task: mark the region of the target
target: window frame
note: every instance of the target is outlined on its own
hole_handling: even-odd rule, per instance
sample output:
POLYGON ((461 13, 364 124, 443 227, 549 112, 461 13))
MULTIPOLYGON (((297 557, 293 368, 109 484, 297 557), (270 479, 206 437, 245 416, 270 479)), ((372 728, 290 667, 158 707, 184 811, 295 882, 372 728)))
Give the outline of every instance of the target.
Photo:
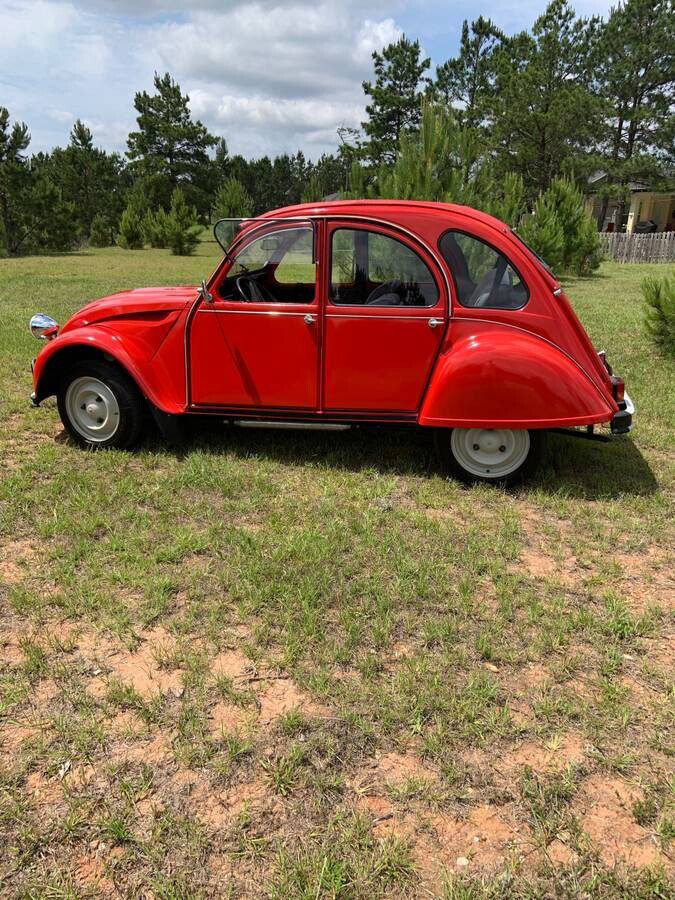
MULTIPOLYGON (((305 308, 318 308, 321 291, 321 283, 320 266, 316 251, 318 230, 314 222, 305 217, 274 218, 260 219, 253 229, 240 235, 226 252, 210 285, 219 305, 236 306, 243 304, 255 311, 272 307, 290 311, 295 307, 305 308), (257 241, 285 232, 286 231, 312 230, 312 264, 314 268, 313 295, 311 300, 246 301, 242 298, 221 296, 222 285, 231 277, 231 272, 239 255, 257 241)), ((283 288, 290 287, 287 282, 276 282, 283 288)), ((272 275, 275 281, 276 264, 272 275)), ((238 277, 245 277, 245 273, 241 273, 238 277)))
MULTIPOLYGON (((463 309, 509 312, 516 312, 525 308, 531 300, 531 292, 529 286, 520 269, 516 266, 511 257, 489 241, 475 235, 465 229, 454 227, 444 229, 437 241, 437 248, 441 258, 445 264, 452 280, 457 305, 463 309), (484 245, 507 261, 507 266, 511 267, 525 287, 526 295, 524 302, 520 306, 514 307, 484 306, 479 307, 466 305, 461 299, 455 273, 451 264, 443 252, 441 244, 447 234, 461 234, 484 245)), ((460 246, 463 257, 466 264, 466 257, 460 246)))
MULTIPOLYGON (((359 219, 355 221, 348 216, 343 219, 335 218, 329 224, 326 236, 328 245, 325 287, 325 299, 326 309, 367 311, 371 314, 392 316, 392 311, 408 314, 413 311, 419 314, 436 309, 443 303, 443 292, 441 288, 441 281, 434 271, 430 262, 439 267, 441 276, 444 276, 439 262, 425 246, 409 239, 408 233, 390 233, 389 227, 393 231, 397 231, 397 226, 379 222, 359 219), (368 306, 364 303, 337 303, 332 296, 333 281, 332 280, 334 255, 334 235, 340 231, 353 231, 358 233, 373 234, 387 238, 401 245, 415 256, 426 267, 436 291, 436 297, 433 305, 414 305, 368 306)), ((358 249, 355 245, 355 257, 358 249)))

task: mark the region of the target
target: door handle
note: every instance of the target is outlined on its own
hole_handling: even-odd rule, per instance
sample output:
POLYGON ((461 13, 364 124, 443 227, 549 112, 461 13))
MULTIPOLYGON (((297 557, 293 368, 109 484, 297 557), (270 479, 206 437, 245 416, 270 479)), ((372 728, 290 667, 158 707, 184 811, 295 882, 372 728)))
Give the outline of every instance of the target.
POLYGON ((304 317, 304 322, 306 325, 310 325, 314 323, 315 322, 315 318, 314 316, 310 314, 306 314, 304 317))
POLYGON ((428 323, 429 327, 433 329, 437 327, 439 325, 443 324, 443 320, 435 318, 429 318, 428 323))

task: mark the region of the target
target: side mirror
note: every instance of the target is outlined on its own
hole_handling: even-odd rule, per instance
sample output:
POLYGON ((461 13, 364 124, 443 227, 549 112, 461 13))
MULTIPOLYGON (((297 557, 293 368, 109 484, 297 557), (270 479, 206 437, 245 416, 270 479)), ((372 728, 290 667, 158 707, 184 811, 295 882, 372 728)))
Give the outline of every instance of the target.
POLYGON ((200 290, 200 293, 205 302, 210 304, 214 302, 213 295, 209 291, 206 284, 206 281, 202 278, 200 290))

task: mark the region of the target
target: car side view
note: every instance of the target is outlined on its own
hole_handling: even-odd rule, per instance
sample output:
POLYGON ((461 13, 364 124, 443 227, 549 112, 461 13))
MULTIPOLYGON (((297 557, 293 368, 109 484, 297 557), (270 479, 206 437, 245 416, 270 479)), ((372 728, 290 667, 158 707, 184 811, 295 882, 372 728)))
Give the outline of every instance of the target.
POLYGON ((62 327, 42 313, 33 317, 30 330, 47 342, 33 363, 34 405, 55 394, 62 422, 73 439, 85 448, 132 448, 141 438, 150 414, 167 437, 184 416, 210 414, 241 426, 341 430, 357 425, 384 423, 434 428, 440 459, 450 472, 463 480, 510 484, 523 479, 539 461, 548 429, 605 440, 594 428, 607 422, 613 435, 630 431, 634 409, 622 382, 592 343, 552 273, 509 227, 480 211, 450 204, 375 200, 330 202, 289 207, 246 220, 220 220, 214 230, 225 255, 203 286, 129 290, 89 303, 62 327))

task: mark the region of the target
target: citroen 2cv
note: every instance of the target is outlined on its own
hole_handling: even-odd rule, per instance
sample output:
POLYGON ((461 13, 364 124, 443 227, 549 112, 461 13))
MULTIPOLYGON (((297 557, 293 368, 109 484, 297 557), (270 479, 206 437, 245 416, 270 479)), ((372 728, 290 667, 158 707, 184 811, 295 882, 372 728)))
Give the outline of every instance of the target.
POLYGON ((440 459, 453 474, 465 480, 508 484, 523 478, 539 460, 547 430, 555 429, 593 438, 595 425, 609 423, 612 434, 631 429, 633 408, 621 378, 614 376, 603 352, 596 351, 552 273, 508 226, 475 209, 439 203, 376 200, 302 204, 244 220, 220 220, 214 230, 225 256, 202 287, 170 287, 129 290, 87 304, 61 327, 41 313, 31 319, 31 331, 47 343, 33 363, 34 405, 55 393, 62 422, 73 439, 85 448, 132 448, 140 439, 150 414, 167 437, 182 416, 210 414, 241 426, 337 430, 368 423, 394 423, 434 429, 440 459))

